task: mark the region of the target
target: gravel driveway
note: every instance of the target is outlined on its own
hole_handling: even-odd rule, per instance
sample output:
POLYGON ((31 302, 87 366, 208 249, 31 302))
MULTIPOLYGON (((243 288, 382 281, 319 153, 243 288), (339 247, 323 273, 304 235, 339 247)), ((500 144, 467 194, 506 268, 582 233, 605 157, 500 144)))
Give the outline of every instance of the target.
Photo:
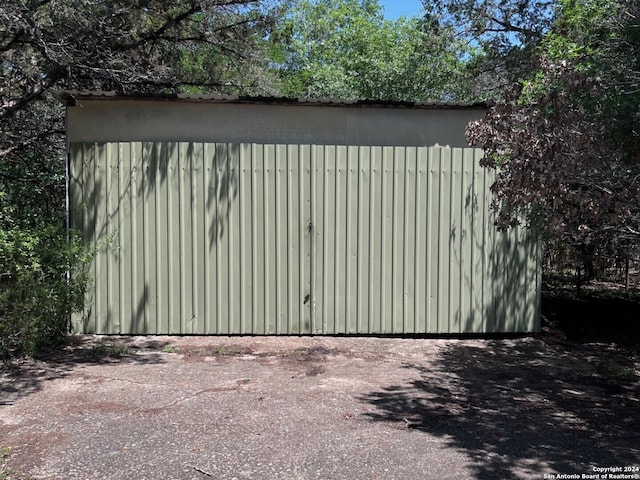
POLYGON ((76 344, 58 357, 5 367, 0 378, 0 447, 4 447, 3 472, 10 478, 85 479, 468 479, 544 478, 545 474, 594 474, 595 468, 640 466, 640 392, 637 379, 628 381, 602 374, 584 354, 537 338, 478 340, 317 337, 78 337, 76 344))

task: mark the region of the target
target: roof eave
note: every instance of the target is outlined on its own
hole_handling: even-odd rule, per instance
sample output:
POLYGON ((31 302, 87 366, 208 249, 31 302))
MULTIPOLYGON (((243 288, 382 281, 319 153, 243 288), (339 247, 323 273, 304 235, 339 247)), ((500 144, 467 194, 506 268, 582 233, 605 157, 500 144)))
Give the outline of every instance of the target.
POLYGON ((138 93, 122 94, 111 91, 95 91, 63 90, 56 92, 56 96, 67 106, 74 106, 78 100, 114 100, 175 101, 184 102, 215 103, 258 104, 267 104, 301 106, 369 107, 384 108, 433 109, 487 109, 486 103, 480 102, 471 103, 461 102, 442 102, 438 101, 428 102, 396 101, 373 99, 346 99, 324 98, 303 98, 231 95, 195 94, 167 93, 158 94, 150 93, 138 93))

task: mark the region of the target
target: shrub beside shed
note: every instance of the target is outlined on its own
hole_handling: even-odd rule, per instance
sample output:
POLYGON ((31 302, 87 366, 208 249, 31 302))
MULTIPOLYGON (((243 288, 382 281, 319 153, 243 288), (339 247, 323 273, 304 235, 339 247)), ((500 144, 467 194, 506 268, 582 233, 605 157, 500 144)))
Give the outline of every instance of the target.
POLYGON ((200 96, 131 97, 100 93, 66 92, 69 160, 70 223, 96 252, 85 311, 72 317, 74 330, 85 333, 126 334, 440 334, 537 331, 540 326, 540 245, 522 229, 497 233, 489 209, 492 174, 478 165, 483 151, 468 147, 464 137, 465 125, 485 112, 474 105, 381 103, 200 96))

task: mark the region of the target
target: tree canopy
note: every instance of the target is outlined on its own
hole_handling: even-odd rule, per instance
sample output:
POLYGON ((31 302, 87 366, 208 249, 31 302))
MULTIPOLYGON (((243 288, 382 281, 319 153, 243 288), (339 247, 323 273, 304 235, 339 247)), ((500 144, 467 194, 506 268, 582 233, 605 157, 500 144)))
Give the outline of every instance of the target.
POLYGON ((640 3, 615 0, 560 0, 553 26, 542 38, 536 50, 536 68, 527 78, 514 83, 491 109, 485 119, 469 126, 468 137, 472 142, 485 148, 485 166, 496 169, 497 179, 492 188, 495 196, 494 206, 499 213, 498 225, 503 228, 519 223, 529 223, 546 234, 592 253, 596 251, 626 256, 636 253, 640 238, 640 132, 637 127, 640 116, 640 3))
POLYGON ((527 76, 534 67, 532 61, 535 49, 544 35, 551 28, 554 19, 556 0, 423 0, 426 13, 454 31, 456 38, 465 43, 472 53, 468 56, 465 66, 470 83, 469 87, 475 98, 486 100, 499 98, 502 91, 514 82, 527 76))
POLYGON ((465 96, 463 44, 456 39, 451 28, 439 25, 435 18, 400 18, 396 20, 385 19, 379 0, 295 0, 290 3, 286 15, 280 20, 272 38, 274 67, 282 82, 282 94, 296 97, 315 97, 358 98, 413 101, 420 100, 455 100, 465 96))

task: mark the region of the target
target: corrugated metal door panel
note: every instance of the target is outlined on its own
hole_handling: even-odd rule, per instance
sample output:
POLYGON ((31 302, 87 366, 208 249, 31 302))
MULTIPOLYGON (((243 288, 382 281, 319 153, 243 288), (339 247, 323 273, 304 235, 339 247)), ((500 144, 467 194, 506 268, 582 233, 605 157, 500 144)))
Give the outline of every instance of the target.
POLYGON ((428 149, 416 149, 416 184, 415 188, 416 194, 415 221, 416 225, 415 240, 415 306, 414 310, 415 320, 415 333, 422 333, 427 331, 428 325, 429 290, 428 279, 429 254, 428 235, 429 214, 428 209, 428 197, 429 189, 427 184, 429 167, 428 162, 428 149))
POLYGON ((325 154, 323 146, 313 146, 310 153, 311 185, 311 208, 309 214, 312 226, 310 234, 310 247, 311 261, 310 270, 312 287, 309 307, 311 315, 311 332, 316 335, 325 333, 326 312, 324 303, 325 293, 325 288, 323 271, 325 266, 323 261, 325 246, 322 233, 325 225, 325 214, 323 206, 325 195, 325 154))
POLYGON ((187 312, 191 302, 191 283, 193 267, 191 245, 191 238, 193 234, 191 230, 191 192, 189 179, 191 167, 186 148, 193 149, 194 144, 186 145, 179 142, 176 146, 176 161, 175 184, 176 194, 172 203, 176 209, 176 217, 173 222, 176 228, 174 248, 173 252, 176 259, 177 267, 175 276, 177 281, 172 291, 176 299, 174 320, 176 329, 183 334, 193 333, 193 321, 192 312, 187 312))
POLYGON ((346 160, 344 165, 346 180, 346 195, 345 214, 346 218, 345 245, 346 254, 345 265, 346 269, 345 276, 345 318, 344 333, 358 333, 358 306, 360 294, 360 287, 358 273, 358 259, 360 255, 358 240, 359 230, 359 215, 361 206, 359 200, 359 175, 358 168, 360 161, 360 149, 356 146, 346 147, 346 160))
POLYGON ((474 168, 476 160, 473 150, 463 149, 456 149, 456 154, 459 158, 460 178, 459 200, 460 216, 460 234, 458 252, 460 267, 459 280, 460 308, 459 306, 458 331, 462 333, 468 333, 472 331, 474 311, 473 293, 476 280, 474 276, 476 255, 476 249, 474 242, 476 224, 475 219, 476 214, 474 206, 476 202, 474 187, 474 168))
POLYGON ((201 220, 204 214, 205 203, 204 164, 204 149, 202 144, 181 142, 177 146, 174 176, 176 184, 175 199, 171 204, 176 208, 172 223, 177 229, 177 242, 170 243, 176 269, 174 276, 176 280, 175 288, 171 289, 171 295, 175 298, 174 325, 169 328, 177 329, 184 334, 205 333, 204 304, 206 294, 202 285, 204 277, 205 237, 204 226, 201 220))
POLYGON ((449 285, 449 272, 448 268, 449 260, 449 228, 451 213, 450 208, 442 208, 449 205, 451 185, 451 173, 450 150, 437 149, 433 154, 437 161, 434 174, 437 178, 437 185, 434 196, 434 210, 432 210, 436 224, 433 244, 435 265, 432 267, 435 273, 432 284, 435 291, 434 298, 435 308, 434 323, 430 331, 440 333, 449 331, 449 321, 450 317, 448 297, 449 285))
POLYGON ((261 306, 256 299, 258 292, 257 274, 252 267, 258 255, 257 232, 256 224, 260 217, 254 214, 257 201, 254 197, 254 185, 261 179, 262 171, 261 164, 262 157, 250 147, 241 146, 238 170, 238 200, 240 216, 239 225, 240 232, 239 261, 240 290, 238 294, 238 299, 241 305, 241 316, 240 333, 256 328, 257 311, 261 310, 261 306))
POLYGON ((217 171, 217 210, 211 214, 217 226, 217 240, 214 246, 217 266, 216 273, 216 284, 218 301, 217 306, 217 333, 228 334, 233 332, 241 333, 240 324, 236 319, 234 314, 233 303, 240 291, 234 289, 234 242, 234 224, 232 220, 232 211, 237 190, 237 177, 233 174, 234 160, 229 156, 227 144, 216 144, 214 155, 214 161, 217 171))
POLYGON ((335 333, 337 329, 335 323, 337 305, 336 296, 336 266, 337 260, 336 243, 337 235, 335 227, 336 223, 335 219, 337 202, 336 158, 335 153, 335 147, 331 146, 317 148, 322 159, 321 181, 323 196, 319 205, 322 216, 322 223, 316 226, 322 242, 322 247, 316 250, 321 257, 317 267, 321 272, 322 281, 320 290, 313 296, 321 301, 322 320, 322 333, 335 333))
POLYGON ((136 271, 140 273, 141 286, 143 290, 139 295, 139 304, 143 307, 137 309, 136 324, 136 333, 154 333, 156 329, 156 320, 158 311, 157 284, 159 253, 157 238, 157 224, 156 220, 157 198, 155 186, 158 179, 158 159, 150 157, 153 152, 153 144, 140 143, 142 169, 137 179, 136 189, 141 192, 136 208, 137 211, 141 211, 142 219, 141 225, 142 231, 138 230, 138 243, 132 246, 137 256, 142 262, 142 269, 136 271))
POLYGON ((405 211, 405 164, 404 147, 394 147, 392 161, 390 168, 391 205, 390 216, 391 214, 390 257, 391 264, 390 271, 390 301, 391 305, 388 326, 389 333, 401 333, 404 317, 403 305, 404 289, 404 277, 403 273, 404 261, 403 255, 404 241, 406 231, 404 209, 405 211))
POLYGON ((425 190, 424 194, 425 198, 425 237, 424 241, 425 247, 425 260, 423 266, 425 273, 425 288, 424 292, 425 302, 425 331, 430 332, 436 331, 437 313, 437 243, 438 209, 439 203, 437 194, 434 195, 439 184, 439 165, 435 165, 435 157, 434 153, 431 149, 427 149, 425 156, 425 190))
POLYGON ((301 260, 303 254, 302 237, 300 230, 300 221, 303 210, 300 200, 300 165, 301 161, 300 157, 305 155, 306 151, 300 147, 292 145, 286 147, 286 158, 287 170, 286 174, 287 196, 287 228, 286 233, 288 249, 286 257, 287 281, 286 296, 287 314, 286 323, 283 327, 281 333, 291 334, 299 332, 299 320, 302 314, 303 304, 303 293, 300 286, 304 281, 302 277, 301 260))
POLYGON ((135 194, 131 187, 131 169, 134 162, 132 144, 118 144, 118 158, 117 156, 119 193, 118 198, 120 206, 116 208, 119 226, 126 222, 126 228, 118 228, 118 240, 119 248, 116 255, 121 264, 118 270, 118 316, 120 324, 119 331, 132 331, 132 307, 135 302, 133 295, 132 275, 134 270, 133 265, 135 256, 131 246, 136 244, 132 241, 133 230, 132 225, 132 205, 135 201, 135 194), (128 264, 129 268, 125 268, 128 264))
POLYGON ((308 145, 302 145, 299 150, 298 157, 299 166, 298 171, 298 185, 299 189, 298 200, 300 207, 298 221, 295 228, 300 241, 299 256, 300 282, 298 286, 299 297, 293 299, 298 303, 300 310, 299 322, 294 318, 292 322, 292 333, 309 334, 313 333, 312 326, 312 287, 311 283, 312 275, 312 265, 311 252, 314 235, 314 228, 312 220, 312 209, 311 200, 313 193, 313 188, 311 166, 311 155, 312 147, 308 145))
POLYGON ((373 161, 371 147, 359 147, 357 151, 358 161, 356 168, 358 191, 358 204, 357 233, 356 248, 358 252, 356 272, 357 278, 357 309, 355 331, 366 333, 372 331, 370 326, 372 293, 371 288, 372 281, 371 262, 371 245, 370 241, 371 229, 371 211, 373 203, 370 193, 373 173, 373 161))
POLYGON ((102 274, 106 280, 104 285, 105 289, 101 293, 98 304, 100 310, 106 312, 97 328, 111 334, 120 333, 120 317, 118 297, 119 289, 117 284, 120 261, 118 237, 118 203, 119 199, 118 156, 118 144, 99 145, 97 149, 96 175, 99 181, 104 183, 104 197, 98 209, 97 220, 98 225, 104 225, 104 237, 107 242, 107 248, 113 253, 99 256, 99 262, 98 279, 102 274))
POLYGON ((215 284, 217 291, 217 303, 216 307, 217 327, 215 332, 225 334, 232 332, 234 327, 232 323, 231 298, 232 291, 230 288, 232 267, 230 265, 232 261, 230 257, 231 252, 230 241, 232 232, 230 217, 232 194, 233 189, 231 184, 234 178, 231 174, 231 168, 226 145, 215 145, 213 160, 216 171, 216 188, 215 192, 216 198, 216 210, 211 214, 212 220, 216 226, 216 239, 214 245, 216 264, 216 279, 215 284))
POLYGON ((171 215, 168 203, 168 178, 171 174, 168 155, 168 145, 163 144, 145 143, 145 157, 149 159, 148 173, 147 177, 149 197, 145 200, 149 203, 148 239, 153 238, 151 245, 145 244, 138 246, 144 251, 149 251, 148 262, 151 276, 147 278, 149 283, 150 316, 147 328, 149 333, 159 333, 168 330, 169 325, 163 321, 170 317, 170 296, 168 281, 171 260, 168 258, 170 230, 168 228, 169 219, 171 215))
POLYGON ((228 325, 229 316, 227 310, 222 310, 227 304, 228 294, 223 296, 223 283, 227 283, 224 276, 228 268, 228 260, 221 255, 222 245, 227 235, 226 213, 227 209, 227 192, 230 188, 230 176, 228 176, 226 158, 222 155, 223 151, 217 144, 203 144, 204 162, 206 166, 203 221, 204 225, 203 229, 206 233, 206 246, 203 256, 206 284, 205 324, 207 332, 214 332, 221 333, 229 330, 228 325))
POLYGON ((380 222, 379 227, 381 231, 377 257, 380 263, 379 286, 380 310, 379 326, 377 332, 382 333, 391 333, 391 323, 393 316, 393 242, 393 183, 394 161, 394 149, 390 147, 382 147, 381 183, 380 190, 381 203, 380 222))
MULTIPOLYGON (((95 222, 94 207, 97 203, 93 195, 96 190, 95 185, 95 178, 91 167, 95 162, 94 158, 93 146, 88 144, 70 144, 69 149, 69 157, 70 161, 69 180, 70 207, 69 218, 71 225, 82 233, 84 241, 88 248, 95 250, 95 222)), ((79 314, 75 314, 72 319, 75 330, 90 333, 96 331, 95 316, 87 315, 83 312, 79 314)), ((96 287, 95 278, 96 262, 94 261, 90 264, 89 279, 85 299, 88 308, 94 304, 96 299, 96 287)))
POLYGON ((335 241, 334 252, 334 278, 333 282, 334 290, 333 294, 334 310, 334 327, 331 333, 347 333, 347 299, 349 295, 347 280, 349 268, 347 245, 347 233, 349 229, 347 214, 349 199, 348 195, 347 170, 347 152, 345 146, 339 146, 334 149, 335 155, 335 208, 333 214, 333 236, 335 241))
MULTIPOLYGON (((238 267, 238 294, 236 299, 229 298, 229 308, 239 312, 238 323, 233 323, 230 331, 237 333, 268 334, 285 334, 310 333, 309 315, 305 313, 309 308, 310 287, 309 274, 309 209, 310 199, 309 170, 302 159, 309 157, 308 148, 279 145, 242 145, 239 157, 238 199, 238 238, 231 241, 238 246, 235 256, 238 267)), ((234 209, 230 208, 228 216, 230 225, 234 223, 234 209)), ((216 282, 225 282, 226 271, 216 282)))
MULTIPOLYGON (((96 239, 96 248, 105 249, 109 241, 109 230, 104 228, 105 224, 108 193, 109 186, 107 182, 108 178, 108 168, 106 151, 106 145, 96 146, 92 160, 93 164, 94 176, 96 184, 96 193, 95 197, 96 204, 94 213, 95 217, 96 232, 94 236, 96 239), (98 241, 103 241, 105 246, 98 245, 98 241)), ((102 316, 97 318, 95 326, 96 331, 105 332, 110 332, 109 320, 111 315, 108 305, 109 286, 107 281, 96 285, 95 297, 94 301, 97 311, 104 312, 102 316)), ((96 278, 104 278, 108 280, 108 256, 97 254, 94 264, 96 278)))
POLYGON ((269 315, 269 288, 272 283, 270 276, 271 270, 269 263, 273 257, 273 252, 271 248, 273 244, 270 240, 269 232, 273 230, 275 220, 271 214, 271 206, 268 196, 268 187, 270 176, 269 168, 274 156, 272 144, 260 147, 254 147, 256 152, 254 170, 255 174, 253 188, 255 197, 258 203, 254 205, 255 218, 257 218, 257 228, 254 234, 256 239, 255 243, 258 247, 254 263, 254 270, 257 276, 255 300, 257 304, 257 314, 253 322, 253 331, 250 325, 242 333, 247 333, 252 331, 259 333, 265 333, 267 320, 269 315))
POLYGON ((240 297, 241 288, 240 267, 240 259, 243 253, 240 248, 240 203, 237 199, 239 183, 238 176, 241 145, 229 144, 226 147, 226 156, 228 160, 230 178, 235 180, 230 182, 230 187, 228 194, 229 211, 228 218, 229 229, 228 230, 227 240, 228 248, 226 253, 229 265, 228 270, 229 321, 230 325, 228 331, 231 333, 239 332, 244 333, 248 333, 242 325, 245 320, 242 316, 240 297))
POLYGON ((192 252, 192 267, 190 288, 191 292, 190 316, 191 324, 190 333, 199 334, 207 333, 207 320, 205 314, 208 294, 207 287, 207 277, 205 257, 208 249, 207 240, 206 224, 203 220, 206 207, 206 168, 204 144, 196 143, 187 148, 189 162, 190 208, 189 214, 192 227, 192 234, 187 236, 192 252))
POLYGON ((275 282, 277 286, 274 301, 274 308, 275 316, 270 331, 277 334, 289 333, 290 328, 288 324, 291 295, 290 297, 291 271, 289 257, 290 220, 288 215, 289 211, 290 193, 288 189, 289 183, 288 178, 291 161, 289 147, 285 145, 278 145, 276 155, 274 191, 275 201, 274 223, 276 228, 275 235, 275 246, 276 250, 275 257, 275 282))
POLYGON ((311 220, 307 209, 311 204, 304 199, 303 190, 303 167, 304 159, 312 154, 309 146, 286 146, 287 182, 287 226, 286 235, 289 245, 286 255, 287 287, 287 309, 286 330, 282 331, 289 334, 300 333, 300 320, 311 306, 311 300, 306 297, 309 293, 309 281, 307 277, 311 272, 309 267, 305 269, 307 250, 307 239, 311 237, 308 228, 308 224, 311 220))
MULTIPOLYGON (((499 264, 499 260, 493 253, 498 243, 498 238, 503 236, 498 234, 494 228, 487 228, 485 223, 484 232, 484 242, 482 251, 484 266, 483 270, 486 280, 484 283, 483 309, 485 318, 484 325, 485 330, 489 332, 494 332, 499 330, 500 321, 500 312, 498 303, 502 294, 496 295, 495 287, 500 281, 497 275, 497 269, 499 264)), ((491 201, 491 195, 488 190, 484 195, 486 205, 490 205, 491 201)), ((491 184, 493 176, 491 172, 487 172, 487 185, 491 184)), ((491 215, 488 212, 486 216, 488 223, 492 221, 491 215)))
POLYGON ((218 170, 215 160, 215 145, 209 144, 203 144, 203 155, 203 198, 202 227, 204 239, 202 270, 203 275, 204 333, 220 332, 220 317, 218 313, 220 297, 219 292, 217 251, 216 247, 219 236, 219 227, 217 219, 218 203, 218 170))
POLYGON ((371 147, 371 160, 370 201, 369 230, 370 234, 369 243, 369 268, 370 272, 369 289, 369 309, 370 313, 368 333, 383 332, 384 301, 383 266, 383 254, 381 250, 383 243, 384 205, 383 201, 384 153, 382 147, 371 147))
POLYGON ((181 302, 181 279, 183 270, 185 266, 181 254, 182 247, 181 236, 181 223, 182 211, 180 185, 181 168, 179 153, 179 143, 171 142, 166 144, 162 161, 167 167, 167 181, 163 183, 162 210, 167 214, 158 216, 161 223, 161 227, 166 233, 166 239, 163 243, 166 270, 164 270, 162 294, 166 299, 166 309, 158 315, 161 320, 158 331, 164 332, 168 331, 182 333, 181 302))
POLYGON ((473 155, 467 149, 456 148, 454 152, 459 170, 458 209, 459 234, 457 239, 458 243, 455 250, 459 265, 457 281, 459 296, 458 304, 457 331, 463 333, 468 331, 469 318, 471 317, 472 269, 473 256, 471 240, 473 233, 473 212, 471 207, 472 199, 472 193, 469 188, 472 183, 472 175, 473 155))
POLYGON ((277 210, 275 191, 275 183, 277 172, 276 168, 277 160, 275 145, 269 145, 265 152, 264 201, 265 233, 264 237, 265 249, 264 270, 265 286, 264 296, 265 306, 262 324, 262 333, 276 333, 275 322, 277 315, 276 304, 277 292, 280 287, 277 276, 278 270, 277 239, 276 240, 277 230, 285 225, 279 225, 279 220, 276 214, 277 210))
POLYGON ((448 254, 449 258, 448 269, 448 295, 449 325, 446 331, 458 333, 461 331, 462 302, 461 281, 461 275, 463 267, 463 260, 461 249, 461 241, 467 227, 462 212, 462 182, 463 178, 462 149, 449 149, 451 166, 451 176, 449 204, 450 220, 448 227, 448 254))
POLYGON ((145 322, 145 311, 147 300, 147 285, 146 281, 144 255, 137 246, 146 241, 144 226, 145 226, 145 200, 142 180, 145 174, 142 143, 132 142, 127 150, 127 144, 123 144, 123 148, 128 151, 129 166, 125 163, 122 167, 127 172, 125 186, 129 191, 130 199, 129 232, 125 234, 124 247, 128 250, 129 261, 124 263, 130 265, 130 272, 125 271, 125 276, 130 279, 130 314, 123 319, 123 332, 141 333, 146 331, 145 322))
POLYGON ((417 333, 417 305, 418 292, 416 260, 418 255, 416 250, 417 234, 419 227, 417 207, 418 203, 417 188, 417 151, 415 147, 407 147, 405 155, 405 185, 404 214, 405 236, 403 250, 404 279, 403 314, 402 330, 407 333, 417 333))
POLYGON ((477 165, 482 152, 469 149, 431 148, 205 144, 197 143, 72 144, 70 148, 71 166, 72 225, 81 228, 89 245, 98 251, 92 269, 95 280, 88 294, 88 308, 84 315, 73 317, 77 331, 107 333, 253 333, 257 334, 340 333, 443 333, 532 330, 539 327, 539 244, 529 241, 524 230, 496 234, 489 213, 491 173, 477 165))
POLYGON ((415 215, 416 194, 415 189, 415 148, 408 147, 400 149, 399 154, 401 161, 399 165, 398 188, 401 193, 402 213, 398 221, 402 226, 402 234, 397 246, 399 251, 398 260, 399 279, 402 287, 399 292, 399 298, 397 299, 399 314, 394 326, 397 332, 415 333, 415 315, 413 310, 415 295, 415 244, 415 232, 416 228, 415 215))
POLYGON ((488 188, 486 181, 487 170, 479 166, 481 151, 474 150, 471 156, 472 163, 471 170, 470 197, 469 202, 465 199, 470 217, 470 266, 471 270, 469 275, 470 301, 470 312, 465 327, 465 332, 477 332, 485 330, 485 284, 486 280, 485 271, 486 264, 484 255, 486 238, 487 212, 488 207, 486 192, 488 188))
POLYGON ((317 334, 325 334, 326 324, 326 298, 324 294, 326 287, 324 280, 324 258, 326 246, 324 233, 326 222, 324 204, 326 181, 326 176, 324 150, 321 146, 315 146, 310 149, 310 168, 313 175, 313 186, 310 205, 310 217, 313 228, 310 233, 311 245, 310 283, 313 287, 310 299, 310 306, 312 333, 317 334))

